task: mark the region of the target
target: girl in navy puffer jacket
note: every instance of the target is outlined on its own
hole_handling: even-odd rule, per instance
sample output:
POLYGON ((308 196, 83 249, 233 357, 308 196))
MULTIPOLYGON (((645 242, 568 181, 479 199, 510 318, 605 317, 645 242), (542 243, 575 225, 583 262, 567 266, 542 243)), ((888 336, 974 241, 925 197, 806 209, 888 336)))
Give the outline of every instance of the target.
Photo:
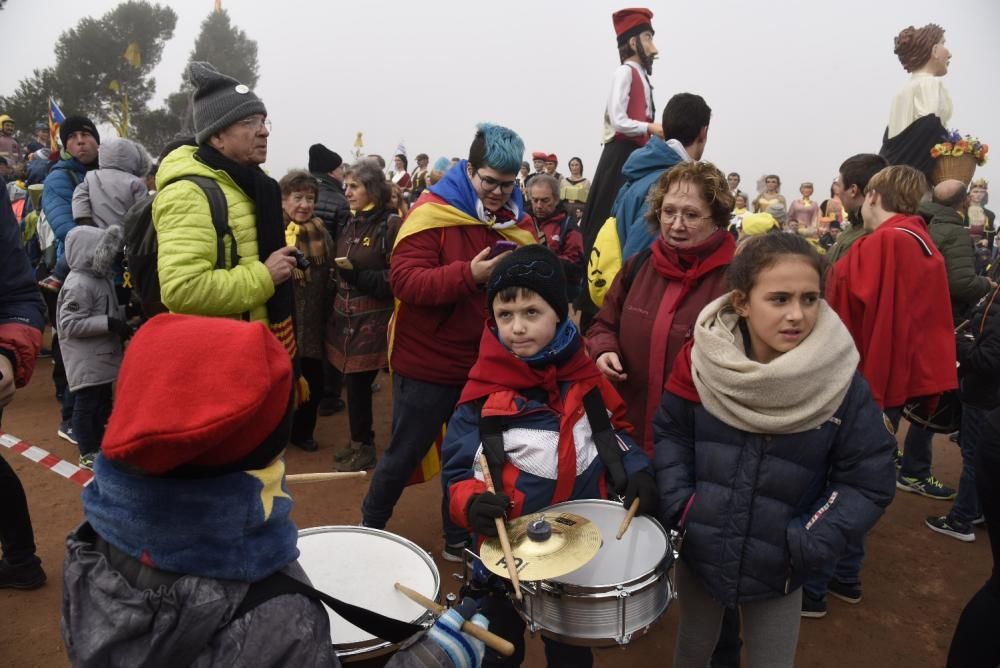
POLYGON ((808 574, 830 568, 850 537, 860 537, 873 526, 894 495, 894 437, 856 367, 859 357, 847 328, 821 298, 821 259, 807 241, 795 235, 767 235, 747 241, 728 269, 732 292, 710 303, 698 316, 693 340, 678 357, 654 424, 656 477, 661 496, 660 515, 664 525, 683 528, 685 535, 676 575, 681 617, 674 666, 705 666, 712 655, 725 607, 741 606, 749 666, 793 666, 801 611, 801 584, 808 574))

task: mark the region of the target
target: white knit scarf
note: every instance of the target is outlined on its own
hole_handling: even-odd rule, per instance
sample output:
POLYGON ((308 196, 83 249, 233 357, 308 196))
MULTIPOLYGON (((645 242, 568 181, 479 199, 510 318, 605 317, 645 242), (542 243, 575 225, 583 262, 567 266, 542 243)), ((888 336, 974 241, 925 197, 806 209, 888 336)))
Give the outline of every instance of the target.
POLYGON ((753 433, 797 433, 820 426, 835 414, 847 393, 858 364, 859 356, 850 333, 835 312, 821 299, 815 328, 798 346, 766 364, 751 360, 745 351, 738 315, 730 304, 730 292, 711 302, 700 312, 695 327, 692 354, 692 376, 703 406, 714 416, 733 427, 753 433))

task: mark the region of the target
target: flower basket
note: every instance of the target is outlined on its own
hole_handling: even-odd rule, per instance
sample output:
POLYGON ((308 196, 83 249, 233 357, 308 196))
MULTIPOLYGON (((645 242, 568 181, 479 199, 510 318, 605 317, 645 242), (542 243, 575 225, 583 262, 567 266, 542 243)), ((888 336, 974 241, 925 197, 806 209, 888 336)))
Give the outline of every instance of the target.
POLYGON ((933 186, 945 180, 954 179, 959 180, 967 185, 971 183, 978 161, 976 157, 968 152, 960 156, 948 155, 942 155, 935 160, 932 175, 933 186))

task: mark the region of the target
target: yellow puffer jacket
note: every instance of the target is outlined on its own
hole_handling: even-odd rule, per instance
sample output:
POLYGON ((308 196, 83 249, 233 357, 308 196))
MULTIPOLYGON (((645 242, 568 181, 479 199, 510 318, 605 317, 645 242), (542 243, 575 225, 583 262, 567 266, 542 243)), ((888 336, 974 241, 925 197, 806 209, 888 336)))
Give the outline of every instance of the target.
MULTIPOLYGON (((255 202, 242 191, 228 174, 208 167, 195 157, 196 147, 184 146, 170 153, 159 167, 156 179, 158 193, 153 204, 153 220, 158 242, 158 270, 162 302, 171 312, 198 315, 239 318, 243 312, 249 312, 251 319, 267 323, 266 302, 274 294, 274 285, 269 272, 258 255, 255 202), (229 224, 237 243, 238 265, 225 270, 217 269, 217 236, 212 223, 207 197, 199 186, 185 179, 171 183, 182 176, 205 176, 218 182, 227 199, 229 224)), ((225 241, 227 267, 230 259, 231 240, 227 234, 225 241)))

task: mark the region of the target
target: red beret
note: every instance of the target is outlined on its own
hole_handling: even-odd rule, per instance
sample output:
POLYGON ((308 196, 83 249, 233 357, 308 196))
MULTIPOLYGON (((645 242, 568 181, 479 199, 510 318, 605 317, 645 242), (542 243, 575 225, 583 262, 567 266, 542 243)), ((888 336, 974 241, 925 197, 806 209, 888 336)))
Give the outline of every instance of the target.
POLYGON ((618 43, 622 44, 632 37, 638 35, 647 30, 652 31, 652 27, 651 22, 653 15, 649 9, 643 8, 627 8, 614 12, 612 17, 618 43))
POLYGON ((129 346, 119 374, 115 404, 102 445, 103 455, 110 460, 122 462, 156 476, 186 464, 209 468, 236 463, 257 449, 281 424, 290 405, 293 371, 288 353, 263 322, 247 323, 232 319, 166 314, 157 316, 141 327, 129 346))
POLYGON ((549 154, 543 159, 548 162, 558 162, 558 158, 557 158, 556 154, 549 154))
POLYGON ((547 154, 543 152, 539 151, 536 151, 532 153, 532 159, 535 160, 543 160, 543 161, 547 158, 547 154))

